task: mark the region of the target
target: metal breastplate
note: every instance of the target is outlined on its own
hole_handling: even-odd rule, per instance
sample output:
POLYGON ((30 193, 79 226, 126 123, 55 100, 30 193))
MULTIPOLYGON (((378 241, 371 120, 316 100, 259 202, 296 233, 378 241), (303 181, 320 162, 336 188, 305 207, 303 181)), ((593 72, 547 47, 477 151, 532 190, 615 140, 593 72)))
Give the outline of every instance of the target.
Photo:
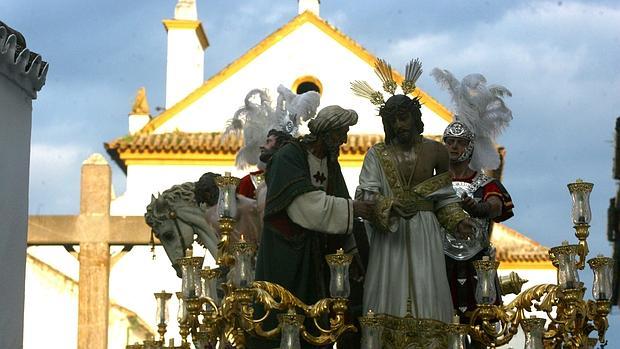
POLYGON ((259 186, 264 180, 264 173, 260 173, 258 174, 252 174, 251 173, 250 178, 255 189, 259 187, 259 186))
MULTIPOLYGON (((478 226, 472 238, 467 240, 460 240, 446 232, 444 235, 444 253, 455 260, 467 260, 474 256, 489 245, 488 231, 489 227, 489 220, 481 218, 473 218, 478 226)), ((453 181, 452 184, 457 196, 460 197, 465 193, 470 197, 479 202, 481 198, 474 197, 474 193, 481 187, 492 179, 484 174, 478 174, 471 183, 459 181, 453 181)))

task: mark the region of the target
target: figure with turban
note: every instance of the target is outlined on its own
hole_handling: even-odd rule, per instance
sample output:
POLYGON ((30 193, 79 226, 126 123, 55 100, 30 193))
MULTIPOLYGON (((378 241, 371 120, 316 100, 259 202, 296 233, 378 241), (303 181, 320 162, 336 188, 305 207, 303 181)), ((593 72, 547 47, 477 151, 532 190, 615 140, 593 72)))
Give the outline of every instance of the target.
MULTIPOLYGON (((329 297, 329 268, 325 261, 325 255, 335 253, 341 247, 346 251, 355 245, 353 235, 354 217, 369 217, 374 205, 366 201, 351 200, 338 161, 339 147, 346 142, 349 128, 357 123, 358 116, 355 111, 333 105, 324 108, 307 124, 311 133, 286 144, 273 154, 267 165, 265 176, 267 191, 263 231, 257 257, 256 279, 276 283, 289 290, 305 304, 313 304, 323 298, 329 297)), ((278 342, 253 343, 252 348, 275 348, 278 342)), ((306 342, 301 347, 309 347, 306 342)))

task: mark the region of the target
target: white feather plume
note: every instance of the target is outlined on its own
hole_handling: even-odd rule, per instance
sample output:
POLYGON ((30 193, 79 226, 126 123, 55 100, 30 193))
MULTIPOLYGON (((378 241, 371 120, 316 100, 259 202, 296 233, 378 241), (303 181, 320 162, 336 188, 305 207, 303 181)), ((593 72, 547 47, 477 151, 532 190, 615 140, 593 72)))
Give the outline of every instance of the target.
POLYGON ((320 95, 313 91, 298 95, 281 85, 277 89, 278 95, 276 107, 272 107, 272 101, 266 90, 254 89, 247 94, 244 100, 244 106, 236 111, 232 118, 227 121, 227 126, 223 134, 222 142, 232 135, 243 136, 243 145, 236 155, 235 165, 242 170, 257 164, 259 160, 260 146, 264 144, 269 130, 276 129, 291 133, 296 133, 302 121, 307 121, 315 116, 320 102, 320 95))
POLYGON ((487 85, 487 79, 482 74, 471 74, 464 77, 460 82, 448 71, 435 68, 431 74, 442 88, 446 89, 450 94, 456 109, 456 119, 467 125, 475 134, 474 152, 469 166, 474 170, 487 169, 496 169, 500 164, 500 159, 495 147, 495 140, 508 125, 512 119, 512 112, 505 104, 502 98, 506 96, 512 96, 511 92, 505 87, 500 85, 487 85))
POLYGON ((299 95, 293 93, 281 84, 278 88, 278 93, 282 96, 286 96, 286 109, 290 115, 294 115, 298 117, 303 121, 307 121, 313 117, 316 113, 320 103, 320 94, 314 91, 309 91, 299 95))

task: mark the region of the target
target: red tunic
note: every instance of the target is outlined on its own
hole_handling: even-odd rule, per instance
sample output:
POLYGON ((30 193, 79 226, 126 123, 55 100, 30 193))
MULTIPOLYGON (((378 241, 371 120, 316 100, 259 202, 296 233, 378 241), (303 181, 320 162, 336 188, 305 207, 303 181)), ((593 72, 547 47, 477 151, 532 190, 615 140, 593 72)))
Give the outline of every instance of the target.
MULTIPOLYGON (((477 190, 474 194, 474 198, 480 198, 481 203, 487 201, 489 197, 494 196, 498 197, 502 203, 502 210, 500 215, 492 220, 495 222, 502 222, 510 218, 514 215, 513 211, 514 205, 509 194, 502 184, 496 179, 494 179, 477 190)), ((457 181, 471 183, 478 173, 474 172, 471 176, 464 178, 453 178, 453 181, 457 181)))
POLYGON ((237 193, 252 199, 256 199, 255 195, 256 195, 255 191, 256 189, 252 180, 252 176, 261 174, 265 171, 258 170, 260 171, 251 172, 251 173, 241 178, 239 185, 237 189, 237 193))

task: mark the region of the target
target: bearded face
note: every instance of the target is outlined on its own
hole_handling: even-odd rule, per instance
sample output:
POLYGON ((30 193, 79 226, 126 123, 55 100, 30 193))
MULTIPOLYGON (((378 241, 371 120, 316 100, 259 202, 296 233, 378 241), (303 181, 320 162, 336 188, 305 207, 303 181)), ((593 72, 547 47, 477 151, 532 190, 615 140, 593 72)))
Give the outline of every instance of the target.
POLYGON ((415 126, 414 120, 410 112, 403 110, 399 110, 389 121, 392 132, 398 144, 410 144, 413 140, 419 133, 415 126))
POLYGON ((334 160, 338 158, 339 154, 340 146, 347 142, 347 136, 349 129, 348 125, 335 130, 328 132, 322 139, 325 146, 328 152, 330 159, 334 160))

